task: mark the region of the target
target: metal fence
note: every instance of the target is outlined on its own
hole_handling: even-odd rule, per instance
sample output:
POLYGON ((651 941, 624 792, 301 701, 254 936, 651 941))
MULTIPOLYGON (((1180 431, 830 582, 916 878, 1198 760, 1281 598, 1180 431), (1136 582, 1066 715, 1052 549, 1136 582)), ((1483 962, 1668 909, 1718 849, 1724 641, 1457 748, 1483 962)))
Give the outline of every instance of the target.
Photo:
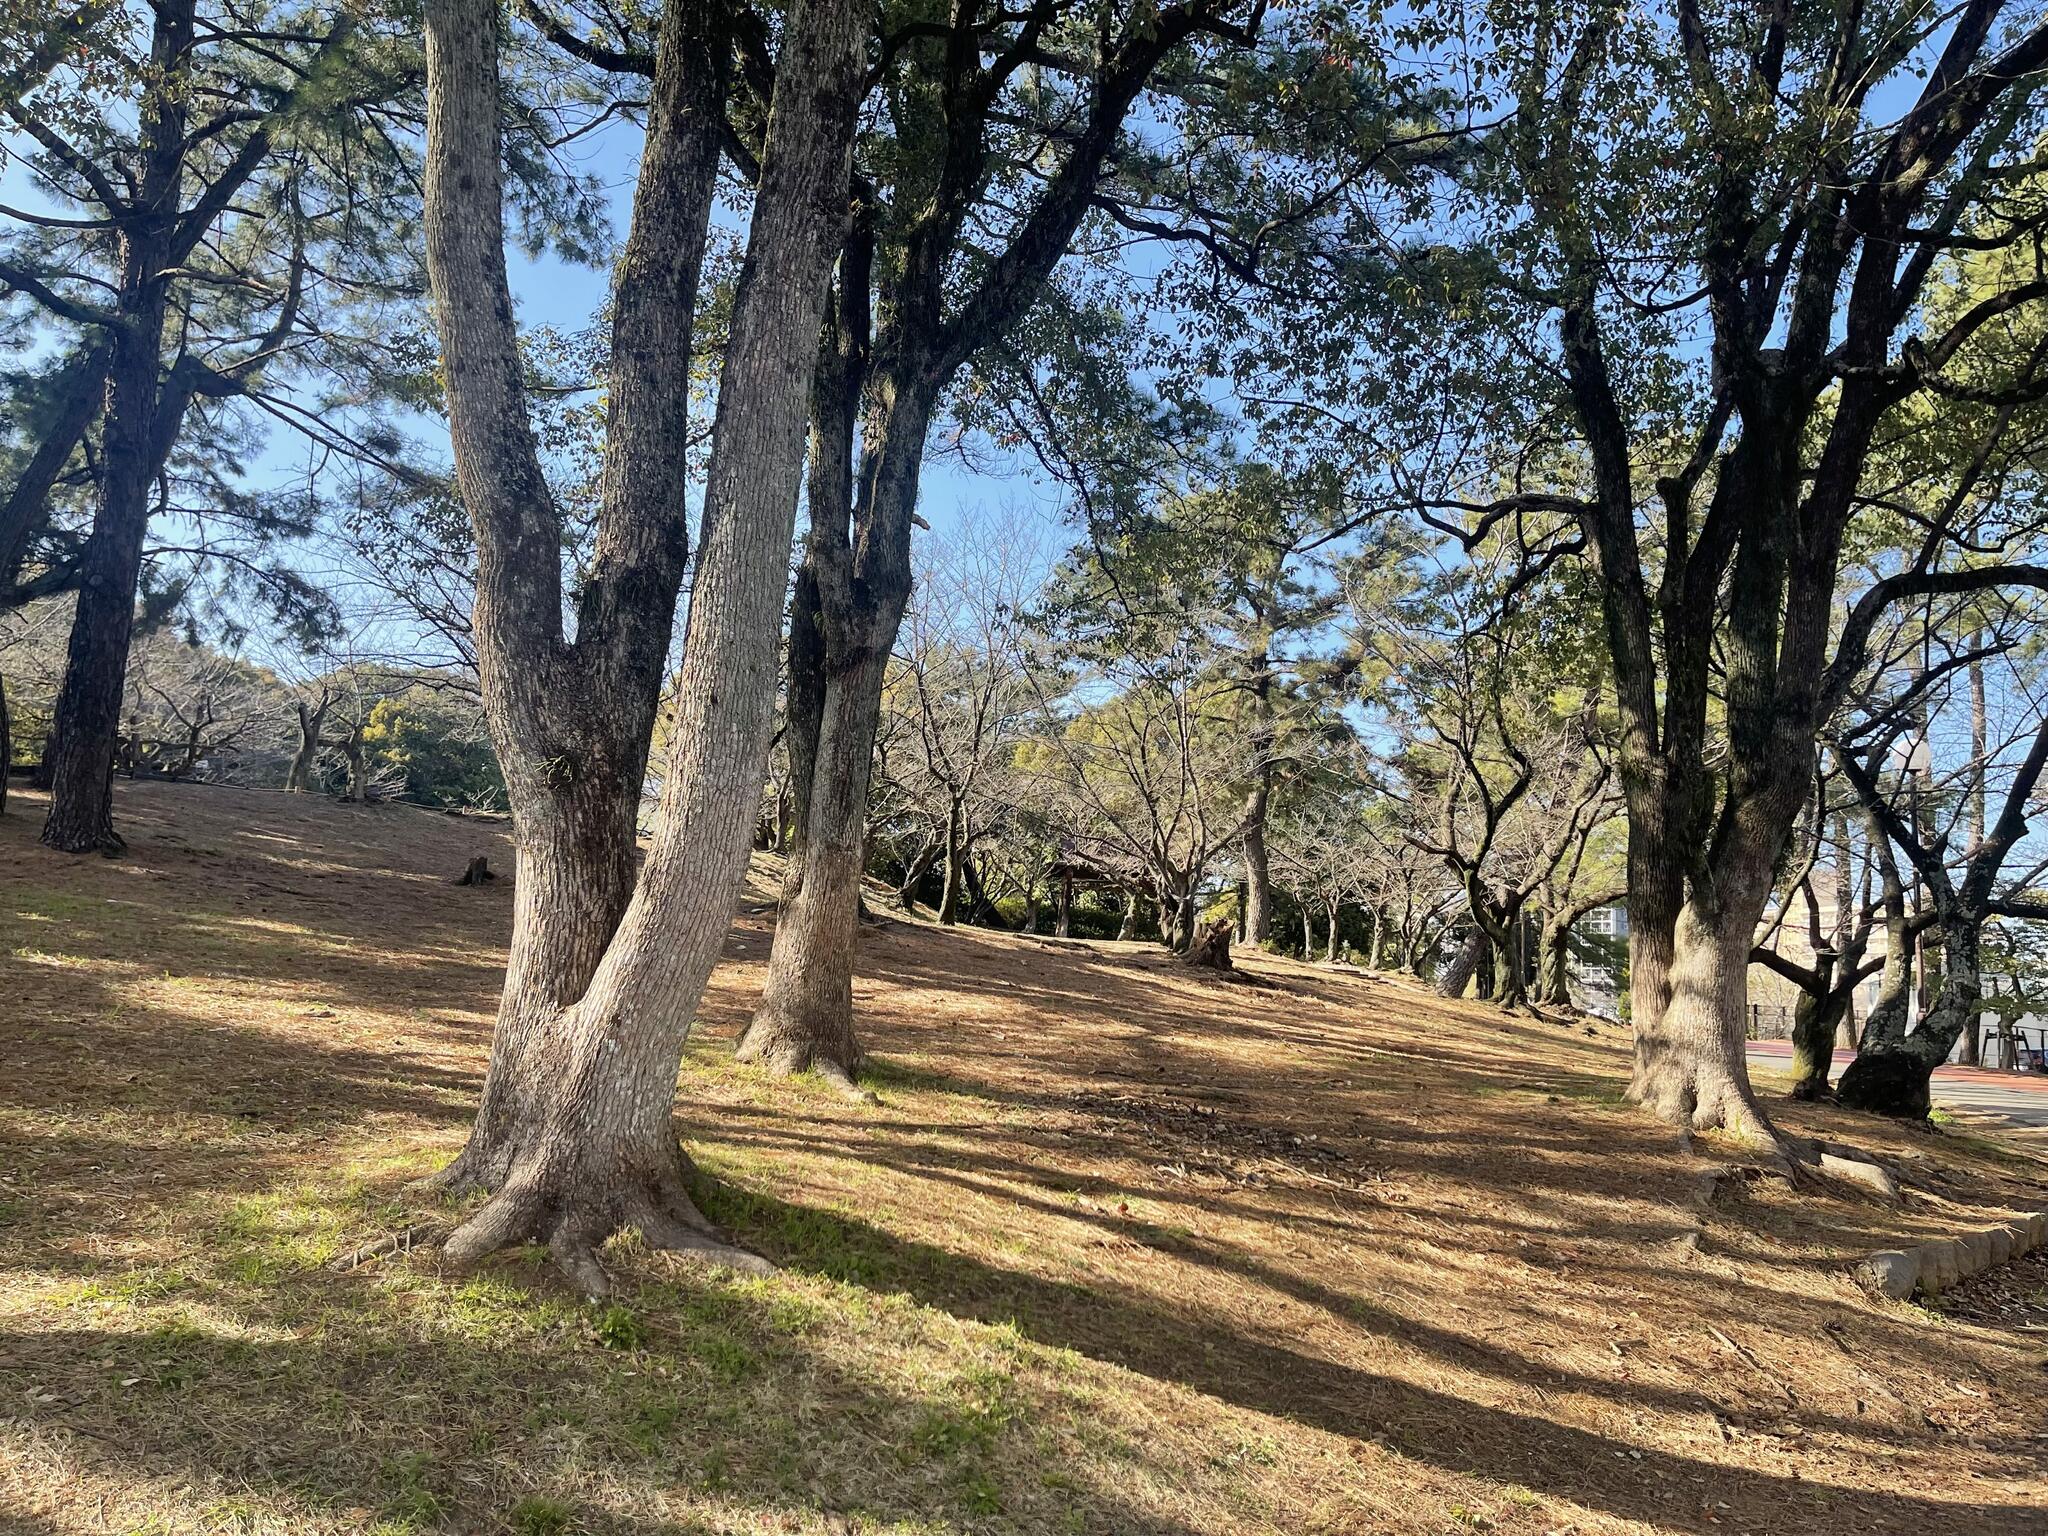
POLYGON ((1747 1038, 1753 1040, 1770 1040, 1787 1039, 1791 1037, 1795 1012, 1793 1008, 1787 1005, 1750 1002, 1747 1038))

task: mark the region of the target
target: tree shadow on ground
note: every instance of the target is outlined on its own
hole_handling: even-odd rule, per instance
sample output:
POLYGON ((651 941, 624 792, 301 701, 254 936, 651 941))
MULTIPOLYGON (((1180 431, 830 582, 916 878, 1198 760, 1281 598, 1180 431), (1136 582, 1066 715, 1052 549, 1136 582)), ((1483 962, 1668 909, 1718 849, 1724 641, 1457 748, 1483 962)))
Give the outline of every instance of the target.
MULTIPOLYGON (((781 1263, 864 1285, 901 1288, 923 1302, 968 1319, 1012 1323, 1027 1337, 1354 1440, 1382 1437, 1400 1454, 1452 1472, 1511 1480, 1542 1493, 1666 1529, 1705 1533, 1736 1529, 1978 1533, 2011 1536, 2038 1517, 2030 1506, 1954 1502, 1840 1487, 1625 1444, 1555 1421, 1431 1390, 1414 1382, 1304 1353, 1281 1338, 1189 1330, 1186 1317, 1122 1291, 1065 1283, 991 1266, 836 1213, 791 1204, 756 1192, 718 1191, 708 1206, 749 1244, 781 1263)), ((1883 1456, 1884 1437, 1874 1437, 1864 1454, 1883 1456)), ((1436 1345, 1469 1351, 1468 1341, 1438 1339, 1436 1345)))

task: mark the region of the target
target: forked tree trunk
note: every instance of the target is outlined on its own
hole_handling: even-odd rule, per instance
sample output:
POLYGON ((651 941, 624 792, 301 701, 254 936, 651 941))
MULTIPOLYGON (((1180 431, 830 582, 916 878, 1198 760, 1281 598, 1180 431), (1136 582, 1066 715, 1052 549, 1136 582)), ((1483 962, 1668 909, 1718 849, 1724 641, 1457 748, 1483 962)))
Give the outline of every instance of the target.
POLYGON ((1796 1002, 1791 1038, 1793 1082, 1789 1096, 1797 1100, 1813 1100, 1828 1096, 1836 1024, 1840 1006, 1834 982, 1838 957, 1825 949, 1815 955, 1812 985, 1802 985, 1796 1002))
POLYGON ((546 1028, 583 995, 632 895, 638 857, 634 824, 641 788, 588 775, 546 797, 514 790, 516 853, 512 937, 481 1099, 465 1148, 438 1178, 452 1192, 501 1188, 533 1116, 525 1101, 538 1084, 531 1050, 546 1028))
POLYGON ((1139 896, 1135 890, 1127 890, 1117 937, 1121 941, 1129 941, 1135 939, 1139 913, 1139 896))
POLYGON ((318 707, 310 709, 304 702, 296 703, 295 709, 299 732, 299 742, 288 770, 285 788, 288 793, 310 793, 322 745, 324 722, 332 703, 324 697, 318 707))
MULTIPOLYGON (((618 847, 621 825, 606 794, 588 823, 560 814, 570 795, 541 792, 580 781, 585 763, 524 760, 507 766, 525 782, 519 889, 529 950, 554 940, 550 957, 514 951, 485 1109, 463 1162, 496 1194, 448 1240, 449 1258, 463 1263, 506 1244, 538 1239, 586 1293, 608 1288, 594 1249, 616 1229, 636 1226, 650 1242, 750 1262, 716 1238, 690 1201, 672 1119, 677 1070, 702 989, 722 945, 748 854, 772 717, 780 609, 801 470, 805 387, 815 354, 827 274, 845 227, 850 147, 868 10, 853 0, 797 0, 786 22, 760 182, 721 375, 703 527, 660 817, 643 874, 611 939, 573 869, 618 847), (580 996, 560 984, 566 970, 531 975, 536 960, 579 962, 592 950, 602 955, 580 996), (521 1003, 552 994, 563 1004, 509 1029, 507 1014, 521 1003)), ((502 251, 496 7, 481 0, 432 0, 427 9, 429 78, 428 228, 430 265, 457 423, 458 471, 479 522, 485 588, 510 601, 523 583, 545 587, 558 551, 493 587, 488 566, 548 530, 499 497, 491 477, 509 468, 538 481, 520 405, 502 251)), ((688 345, 687 296, 674 254, 633 240, 621 273, 619 307, 674 288, 683 324, 622 336, 623 348, 688 345)), ((696 124, 698 151, 707 148, 702 117, 678 110, 677 93, 720 52, 683 24, 663 27, 654 93, 669 126, 696 124)), ((710 183, 652 134, 634 214, 672 215, 710 183)), ((625 518, 601 535, 600 567, 632 571, 636 541, 666 570, 675 540, 665 521, 625 518)), ((613 421, 613 444, 644 439, 649 474, 679 475, 685 463, 675 420, 613 421)), ((649 616, 633 605, 660 593, 602 586, 579 626, 577 645, 649 616)), ((531 634, 504 630, 506 651, 492 656, 498 629, 554 618, 485 607, 476 624, 488 662, 503 664, 531 634)), ((630 751, 589 765, 600 787, 639 777, 630 751)), ((687 357, 649 354, 648 378, 682 387, 687 357)), ((486 679, 494 712, 518 710, 523 697, 507 678, 486 679)))
POLYGON ((1955 921, 1942 925, 1944 965, 1939 995, 1928 1015, 1910 1034, 1888 1035, 1881 1045, 1873 1046, 1866 1028, 1866 1044, 1844 1072, 1838 1090, 1839 1101, 1850 1108, 1913 1119, 1925 1119, 1931 1108, 1931 1077, 1944 1064, 1967 1029, 1980 1020, 1982 1010, 1981 925, 1960 914, 1955 921))

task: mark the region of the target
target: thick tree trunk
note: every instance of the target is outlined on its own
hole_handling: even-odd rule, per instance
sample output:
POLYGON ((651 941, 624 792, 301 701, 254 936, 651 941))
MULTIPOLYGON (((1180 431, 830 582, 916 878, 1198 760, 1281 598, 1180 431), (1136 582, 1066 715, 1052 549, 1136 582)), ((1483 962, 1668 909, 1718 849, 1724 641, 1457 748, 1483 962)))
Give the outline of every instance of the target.
POLYGON ((1947 1059, 1967 1030, 1982 1018, 1982 983, 1980 966, 1981 922, 1961 913, 1942 927, 1944 964, 1940 992, 1927 1017, 1909 1034, 1888 1033, 1875 1041, 1867 1028, 1863 1046, 1843 1075, 1837 1092, 1846 1107, 1913 1119, 1925 1119, 1931 1108, 1931 1076, 1947 1059))
POLYGON ((1634 1046, 1630 1099, 1647 1104, 1654 1090, 1653 1064, 1661 1063, 1669 1053, 1657 1034, 1672 995, 1677 923, 1683 903, 1683 880, 1672 862, 1673 850, 1659 849, 1653 854, 1639 857, 1640 838, 1632 809, 1630 826, 1628 919, 1629 1010, 1634 1046))
POLYGON ((1056 889, 1056 936, 1062 938, 1070 937, 1073 884, 1071 877, 1060 876, 1056 889))
POLYGON ((1748 1081, 1745 1053, 1748 966, 1761 902, 1738 904, 1710 916, 1689 902, 1679 915, 1669 976, 1670 1000, 1656 1026, 1646 1031, 1638 1024, 1633 1097, 1661 1118, 1677 1126, 1698 1129, 1724 1127, 1743 1139, 1776 1141, 1748 1081))
POLYGON ((1121 941, 1129 941, 1135 938, 1139 912, 1139 898, 1136 890, 1127 890, 1117 937, 1121 941))
POLYGON ((802 866, 793 890, 787 890, 778 919, 763 997, 737 1046, 738 1058, 785 1074, 814 1069, 847 1085, 859 1071, 862 1054, 853 1027, 851 983, 858 938, 858 893, 862 876, 866 808, 886 653, 865 657, 859 671, 830 679, 826 692, 827 713, 815 752, 816 768, 808 804, 802 866))
POLYGON ((1339 960, 1339 903, 1326 903, 1327 937, 1325 958, 1327 963, 1334 964, 1339 960))
POLYGON ((641 787, 587 776, 545 798, 518 793, 514 829, 517 850, 511 942, 481 1100, 466 1148, 439 1178, 450 1190, 496 1190, 502 1185, 531 1117, 523 1103, 539 1072, 529 1053, 544 1030, 584 993, 632 895, 638 854, 634 825, 641 787))

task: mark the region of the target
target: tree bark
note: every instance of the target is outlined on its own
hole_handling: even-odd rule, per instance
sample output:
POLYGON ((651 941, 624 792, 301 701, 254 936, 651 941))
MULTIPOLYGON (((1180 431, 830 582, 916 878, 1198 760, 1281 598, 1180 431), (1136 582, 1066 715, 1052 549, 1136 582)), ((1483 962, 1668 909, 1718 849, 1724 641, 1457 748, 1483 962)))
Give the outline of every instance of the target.
POLYGON ((0 675, 0 816, 5 816, 11 780, 13 747, 11 714, 6 689, 4 675, 0 675))
POLYGON ((194 36, 194 0, 171 0, 155 9, 152 61, 163 77, 147 92, 143 133, 148 149, 134 218, 120 234, 122 257, 112 350, 108 365, 99 499, 82 565, 62 684, 55 705, 49 759, 51 807, 40 839, 60 851, 118 853, 125 846, 113 827, 111 780, 142 554, 158 457, 160 382, 176 225, 183 182, 186 100, 179 84, 194 36))
MULTIPOLYGON (((785 1074, 813 1069, 846 1087, 860 1070, 862 1054, 853 1026, 851 984, 858 937, 858 903, 845 898, 847 890, 858 892, 863 870, 865 816, 886 652, 866 658, 863 666, 875 676, 849 677, 825 694, 830 713, 819 738, 805 825, 803 869, 781 907, 763 996, 737 1046, 737 1058, 785 1074)), ((957 917, 956 815, 949 818, 946 899, 940 910, 941 923, 957 917)))
POLYGON ((1944 964, 1939 995, 1927 1017, 1909 1034, 1889 1037, 1880 1048, 1871 1048, 1868 1041, 1844 1073, 1837 1093, 1842 1103, 1850 1108, 1911 1119, 1925 1119, 1931 1108, 1931 1076, 1946 1061, 1964 1032, 1981 1017, 1982 991, 1980 963, 1981 923, 1963 918, 1943 929, 1944 964))
MULTIPOLYGON (((1989 829, 1988 806, 1988 711, 1982 661, 1973 661, 1967 668, 1970 700, 1973 779, 1970 794, 1970 814, 1971 850, 1977 850, 1985 842, 1989 829)), ((1959 1063, 1972 1066, 1979 1065, 1981 1060, 1981 1016, 1973 1010, 1962 1031, 1959 1063)), ((1982 636, 1980 632, 1971 636, 1971 649, 1981 648, 1982 636)))
POLYGON ((1139 912, 1139 896, 1135 890, 1127 890, 1117 936, 1120 941, 1129 941, 1135 938, 1139 912))
POLYGON ((1789 1097, 1800 1100, 1820 1099, 1828 1096, 1834 1044, 1840 1013, 1846 1001, 1846 992, 1838 992, 1835 983, 1837 956, 1827 951, 1815 956, 1813 985, 1802 987, 1796 1003, 1791 1039, 1793 1082, 1789 1097))
POLYGON ((1464 995, 1490 945, 1490 941, 1484 932, 1475 926, 1471 929, 1448 965, 1438 978, 1436 988, 1438 995, 1447 998, 1459 998, 1464 995))
POLYGON ((322 743, 322 732, 331 701, 324 695, 319 705, 310 709, 303 701, 294 705, 299 731, 299 743, 288 769, 285 790, 289 793, 306 793, 310 791, 322 743))
POLYGON ((1271 935, 1271 887, 1270 864, 1265 835, 1268 806, 1270 801, 1272 769, 1269 763, 1261 764, 1246 803, 1246 819, 1241 841, 1245 870, 1244 930, 1246 943, 1255 946, 1263 944, 1271 935))
POLYGON ((943 887, 937 918, 942 925, 952 926, 958 923, 965 886, 963 817, 961 805, 956 801, 949 805, 943 852, 943 887))
POLYGON ((583 867, 623 847, 630 887, 631 817, 619 815, 616 790, 637 789, 647 746, 619 753, 612 712, 552 714, 613 693, 637 732, 641 700, 649 731, 682 549, 678 523, 686 471, 688 313, 675 229, 701 245, 716 138, 718 91, 704 96, 725 46, 707 44, 695 8, 670 11, 657 60, 652 124, 615 313, 647 304, 651 335, 622 326, 624 398, 615 398, 595 574, 583 601, 574 651, 592 685, 582 701, 552 694, 566 648, 546 630, 560 610, 534 604, 559 592, 559 540, 527 425, 503 259, 496 6, 485 0, 432 0, 429 6, 428 252, 447 371, 459 476, 479 532, 478 632, 494 734, 514 747, 506 767, 521 825, 521 909, 484 1110, 458 1169, 496 1193, 447 1243, 457 1263, 520 1240, 546 1241, 558 1265, 589 1294, 608 1288, 593 1251, 615 1229, 637 1226, 650 1241, 761 1268, 716 1238, 690 1201, 671 1118, 679 1060, 744 872, 772 721, 780 610, 803 456, 804 404, 831 263, 845 232, 850 145, 869 10, 853 0, 798 0, 786 21, 760 181, 723 364, 678 703, 654 844, 615 933, 607 925, 614 892, 577 879, 583 867), (539 737, 566 726, 586 751, 550 760, 531 750, 539 737), (540 676, 507 677, 527 657, 546 668, 540 676))
POLYGON ((1748 966, 1758 915, 1744 907, 1710 915, 1689 902, 1677 925, 1670 977, 1671 997, 1656 1031, 1638 1035, 1636 1087, 1639 1102, 1670 1123, 1695 1129, 1723 1127, 1742 1138, 1776 1140, 1747 1080, 1745 1053, 1748 966))

